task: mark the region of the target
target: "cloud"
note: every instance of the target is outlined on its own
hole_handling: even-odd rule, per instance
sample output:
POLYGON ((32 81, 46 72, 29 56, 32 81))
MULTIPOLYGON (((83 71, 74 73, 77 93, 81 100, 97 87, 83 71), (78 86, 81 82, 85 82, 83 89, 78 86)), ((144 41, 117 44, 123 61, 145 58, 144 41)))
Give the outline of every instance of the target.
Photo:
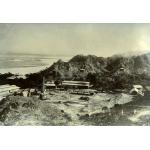
POLYGON ((109 56, 114 54, 140 50, 150 49, 150 37, 149 39, 150 31, 150 24, 0 24, 0 51, 26 53, 39 53, 53 55, 65 55, 88 54, 92 54, 100 56, 109 56))

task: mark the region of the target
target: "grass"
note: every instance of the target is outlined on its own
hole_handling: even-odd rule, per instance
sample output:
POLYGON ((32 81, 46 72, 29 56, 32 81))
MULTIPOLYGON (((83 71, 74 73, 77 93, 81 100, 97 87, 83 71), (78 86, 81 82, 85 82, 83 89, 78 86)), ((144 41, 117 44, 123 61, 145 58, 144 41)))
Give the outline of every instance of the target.
MULTIPOLYGON (((40 100, 36 97, 32 96, 33 97, 11 96, 7 97, 6 99, 0 102, 0 125, 4 125, 8 126, 17 125, 23 126, 25 125, 42 126, 75 125, 110 125, 124 123, 129 123, 125 114, 123 117, 121 114, 121 104, 115 105, 115 102, 122 102, 122 99, 124 99, 124 95, 104 94, 95 95, 90 97, 89 101, 85 101, 79 100, 81 96, 75 95, 69 95, 69 93, 61 93, 56 93, 53 95, 49 95, 49 98, 46 100, 40 100), (117 108, 111 108, 115 106, 113 105, 117 106, 117 108)), ((130 96, 125 96, 125 98, 130 99, 130 96)))
POLYGON ((63 112, 55 106, 43 101, 39 101, 38 99, 34 98, 28 98, 17 96, 12 96, 5 100, 1 106, 3 109, 0 114, 0 121, 5 125, 46 125, 46 126, 53 125, 67 125, 68 122, 70 118, 63 112))

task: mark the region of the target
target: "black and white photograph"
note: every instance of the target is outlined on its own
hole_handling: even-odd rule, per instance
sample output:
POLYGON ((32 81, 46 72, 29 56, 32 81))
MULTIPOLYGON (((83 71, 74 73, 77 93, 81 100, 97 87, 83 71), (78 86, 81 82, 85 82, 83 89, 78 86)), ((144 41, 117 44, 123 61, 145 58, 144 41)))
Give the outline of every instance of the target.
POLYGON ((0 26, 0 125, 3 126, 138 126, 150 126, 150 60, 150 23, 1 23, 0 26))
POLYGON ((0 148, 6 150, 85 150, 149 150, 150 120, 150 14, 150 2, 146 0, 43 0, 0 0, 0 148))

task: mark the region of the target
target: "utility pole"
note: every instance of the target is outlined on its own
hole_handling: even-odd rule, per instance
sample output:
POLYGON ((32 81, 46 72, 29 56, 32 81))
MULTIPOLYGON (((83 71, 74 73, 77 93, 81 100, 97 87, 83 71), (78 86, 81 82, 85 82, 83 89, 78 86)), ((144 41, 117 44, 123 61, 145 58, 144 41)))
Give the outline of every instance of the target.
POLYGON ((45 89, 45 77, 43 76, 42 89, 42 93, 44 93, 45 89))

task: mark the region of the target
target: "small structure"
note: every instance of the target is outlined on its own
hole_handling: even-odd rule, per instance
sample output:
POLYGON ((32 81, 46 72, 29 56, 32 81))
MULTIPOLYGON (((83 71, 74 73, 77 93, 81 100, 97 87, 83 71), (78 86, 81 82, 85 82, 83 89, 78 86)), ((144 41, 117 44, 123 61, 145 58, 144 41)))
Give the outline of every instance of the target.
POLYGON ((80 72, 84 72, 86 70, 82 68, 81 67, 80 72))
POLYGON ((118 70, 123 71, 126 69, 122 67, 118 70))
POLYGON ((21 91, 21 95, 24 97, 38 96, 39 94, 37 89, 32 88, 30 89, 25 89, 21 91))
POLYGON ((29 91, 27 90, 26 90, 22 91, 23 98, 24 97, 28 97, 29 95, 29 91))
POLYGON ((54 89, 56 86, 54 82, 55 81, 49 81, 44 84, 44 85, 46 88, 47 89, 54 89))
POLYGON ((130 91, 130 94, 135 95, 139 95, 144 96, 144 90, 142 85, 133 85, 133 87, 130 91))

